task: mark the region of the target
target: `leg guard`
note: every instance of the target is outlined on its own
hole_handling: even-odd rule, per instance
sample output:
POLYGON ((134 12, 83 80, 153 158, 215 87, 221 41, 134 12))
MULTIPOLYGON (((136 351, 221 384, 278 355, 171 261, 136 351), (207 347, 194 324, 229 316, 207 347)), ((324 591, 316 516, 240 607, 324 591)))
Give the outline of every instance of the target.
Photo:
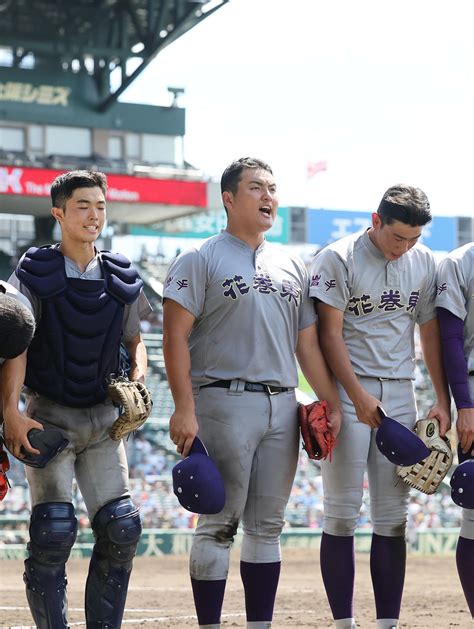
POLYGON ((86 620, 88 629, 119 629, 122 621, 133 558, 135 554, 141 533, 141 523, 139 515, 139 509, 135 507, 130 498, 125 497, 106 504, 98 511, 92 523, 92 527, 96 540, 91 559, 85 595, 86 620))
POLYGON ((38 629, 62 629, 68 627, 65 565, 77 535, 77 521, 74 514, 74 506, 70 503, 58 503, 40 503, 34 507, 30 522, 30 541, 28 545, 28 557, 25 561, 25 569, 24 578, 27 598, 32 615, 38 629))

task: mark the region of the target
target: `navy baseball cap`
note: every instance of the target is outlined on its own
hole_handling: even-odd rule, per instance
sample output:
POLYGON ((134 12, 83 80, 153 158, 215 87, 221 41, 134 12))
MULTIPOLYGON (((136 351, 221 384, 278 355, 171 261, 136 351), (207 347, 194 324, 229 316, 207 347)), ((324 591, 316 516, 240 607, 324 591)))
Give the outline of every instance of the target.
POLYGON ((387 416, 384 410, 378 406, 379 414, 382 420, 376 434, 376 442, 379 449, 384 456, 391 462, 397 465, 404 466, 412 465, 420 461, 429 456, 430 450, 422 440, 412 431, 394 419, 387 416))
POLYGON ((474 459, 469 458, 457 466, 451 477, 450 483, 451 487, 451 496, 454 503, 461 507, 469 509, 474 509, 474 459))
POLYGON ((173 490, 180 504, 189 511, 200 514, 213 514, 221 512, 225 504, 225 488, 220 472, 210 457, 203 443, 199 438, 195 437, 188 456, 176 464, 172 470, 173 484, 173 490))

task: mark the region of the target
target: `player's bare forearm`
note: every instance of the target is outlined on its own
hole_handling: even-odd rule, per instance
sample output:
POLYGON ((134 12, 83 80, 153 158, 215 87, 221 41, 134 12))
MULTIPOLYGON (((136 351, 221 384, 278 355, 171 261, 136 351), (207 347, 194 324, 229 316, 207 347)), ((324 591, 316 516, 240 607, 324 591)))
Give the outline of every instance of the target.
POLYGON ((456 424, 456 428, 460 445, 464 453, 469 452, 474 442, 474 408, 463 408, 458 410, 458 414, 456 424))
POLYGON ((170 335, 164 334, 163 339, 163 350, 168 381, 175 405, 176 409, 182 411, 186 411, 190 409, 194 409, 194 400, 190 375, 191 361, 187 342, 187 338, 181 338, 176 335, 170 335))
POLYGON ((130 380, 144 382, 145 380, 147 368, 147 354, 146 347, 141 337, 141 333, 124 343, 129 353, 131 365, 129 377, 130 380))
POLYGON ((354 405, 358 420, 374 429, 379 425, 380 420, 377 408, 381 402, 367 393, 360 383, 353 369, 348 351, 342 335, 343 319, 343 312, 325 304, 319 303, 318 310, 320 321, 320 332, 319 336, 322 350, 329 366, 336 378, 341 384, 354 405))
POLYGON ((194 400, 190 373, 191 369, 191 361, 188 343, 188 338, 195 320, 191 313, 172 300, 166 300, 163 309, 163 349, 165 364, 168 380, 176 409, 186 411, 192 408, 194 412, 194 400))
POLYGON ((26 351, 14 359, 6 360, 2 368, 1 374, 2 384, 1 382, 3 407, 3 418, 17 417, 18 411, 18 406, 26 372, 26 351))
POLYGON ((163 336, 163 347, 168 380, 175 405, 175 410, 170 419, 170 438, 177 447, 177 452, 186 457, 198 430, 198 425, 195 413, 194 399, 190 375, 190 358, 187 339, 172 334, 163 336))
POLYGON ((186 456, 198 431, 198 425, 195 413, 195 409, 190 372, 191 368, 191 362, 188 344, 188 339, 195 318, 186 310, 171 300, 167 300, 164 305, 163 332, 163 350, 168 381, 175 405, 175 410, 170 419, 170 437, 177 447, 178 452, 186 456))
POLYGON ((450 415, 450 398, 447 380, 442 359, 442 352, 441 339, 438 319, 436 317, 420 326, 420 342, 424 360, 433 385, 434 390, 437 398, 437 403, 430 413, 431 417, 436 416, 440 423, 440 433, 443 437, 449 429, 451 420, 450 415))
POLYGON ((20 450, 22 446, 28 451, 39 455, 39 451, 31 447, 27 438, 27 432, 33 428, 42 429, 42 425, 33 419, 21 414, 18 408, 20 398, 20 394, 24 383, 26 367, 26 351, 14 359, 6 360, 1 370, 4 429, 4 436, 9 449, 16 457, 21 458, 20 450))
POLYGON ((313 390, 319 399, 325 399, 328 403, 331 409, 338 409, 340 406, 340 401, 334 379, 321 350, 317 333, 316 324, 299 332, 296 354, 300 367, 305 377, 313 390))

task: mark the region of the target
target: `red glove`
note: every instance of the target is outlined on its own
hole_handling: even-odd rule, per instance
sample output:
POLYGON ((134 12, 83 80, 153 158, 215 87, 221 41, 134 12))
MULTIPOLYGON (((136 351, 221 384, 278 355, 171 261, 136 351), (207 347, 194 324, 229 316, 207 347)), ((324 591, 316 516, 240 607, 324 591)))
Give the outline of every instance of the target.
POLYGON ((2 442, 0 438, 0 502, 4 499, 7 493, 10 486, 6 474, 10 467, 9 461, 7 453, 3 449, 2 442))
POLYGON ((332 451, 336 444, 335 438, 333 436, 328 427, 329 413, 329 406, 325 400, 320 400, 307 405, 302 404, 298 404, 298 416, 303 442, 303 446, 307 453, 310 459, 320 460, 329 457, 330 462, 332 458, 332 451))

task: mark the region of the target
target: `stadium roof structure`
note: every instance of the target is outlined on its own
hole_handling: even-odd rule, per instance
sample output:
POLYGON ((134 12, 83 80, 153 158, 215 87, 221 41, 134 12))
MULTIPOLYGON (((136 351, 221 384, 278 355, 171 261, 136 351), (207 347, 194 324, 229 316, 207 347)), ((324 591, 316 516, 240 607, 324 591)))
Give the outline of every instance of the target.
POLYGON ((0 0, 0 46, 11 50, 12 67, 23 67, 27 60, 34 60, 35 67, 54 68, 73 72, 86 71, 93 77, 100 95, 96 109, 105 112, 109 108, 161 50, 209 16, 230 0, 0 0), (113 92, 111 86, 111 75, 113 71, 118 77, 118 86, 113 92))

